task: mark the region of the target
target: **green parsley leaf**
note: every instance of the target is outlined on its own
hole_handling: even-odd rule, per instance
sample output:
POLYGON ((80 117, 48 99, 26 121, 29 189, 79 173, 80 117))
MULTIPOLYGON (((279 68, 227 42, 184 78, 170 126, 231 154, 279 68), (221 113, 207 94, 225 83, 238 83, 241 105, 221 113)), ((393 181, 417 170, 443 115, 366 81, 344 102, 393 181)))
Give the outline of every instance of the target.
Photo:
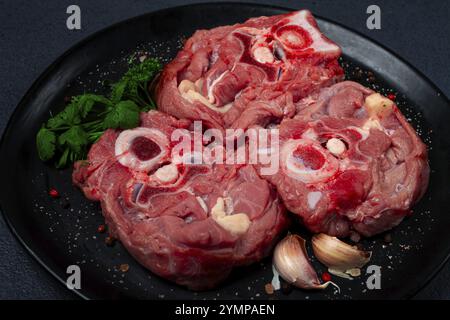
POLYGON ((57 129, 62 128, 76 124, 79 124, 81 121, 81 119, 77 104, 73 103, 68 104, 65 109, 52 118, 48 120, 47 125, 48 129, 57 129))
POLYGON ((82 128, 82 127, 77 125, 72 127, 59 136, 58 141, 59 145, 68 147, 72 151, 77 154, 83 152, 88 143, 88 136, 86 132, 82 128))
POLYGON ((111 101, 105 97, 100 95, 90 94, 85 94, 75 98, 75 102, 77 103, 80 115, 81 118, 85 118, 92 109, 96 102, 97 103, 98 103, 106 106, 111 105, 111 101))
POLYGON ((117 102, 116 97, 120 97, 120 99, 124 100, 128 99, 134 101, 138 106, 143 107, 148 105, 153 106, 154 104, 148 92, 148 86, 150 81, 161 71, 162 67, 161 63, 156 59, 148 58, 141 63, 136 64, 129 69, 121 79, 120 81, 113 86, 111 100, 117 102))
POLYGON ((65 150, 61 156, 59 160, 56 164, 56 166, 58 169, 66 167, 68 158, 69 156, 70 151, 69 149, 65 149, 65 150))
POLYGON ((140 117, 140 109, 133 101, 127 100, 119 102, 106 116, 103 125, 105 129, 112 128, 129 129, 138 126, 140 117))
POLYGON ((126 81, 122 81, 112 85, 112 91, 110 97, 112 103, 116 104, 121 101, 123 96, 127 85, 127 83, 126 81))
POLYGON ((109 96, 86 93, 73 97, 70 103, 60 112, 49 119, 45 125, 41 128, 36 137, 36 143, 39 157, 44 161, 56 158, 55 164, 58 169, 64 167, 69 163, 83 159, 89 146, 97 141, 106 129, 129 129, 139 125, 140 112, 145 112, 156 107, 149 92, 149 85, 162 68, 158 60, 149 58, 140 63, 132 56, 129 61, 129 69, 118 82, 112 85, 109 96))
POLYGON ((44 127, 42 127, 39 131, 36 137, 36 142, 39 158, 43 161, 47 161, 51 159, 54 155, 55 153, 55 148, 56 136, 53 132, 49 130, 44 127))

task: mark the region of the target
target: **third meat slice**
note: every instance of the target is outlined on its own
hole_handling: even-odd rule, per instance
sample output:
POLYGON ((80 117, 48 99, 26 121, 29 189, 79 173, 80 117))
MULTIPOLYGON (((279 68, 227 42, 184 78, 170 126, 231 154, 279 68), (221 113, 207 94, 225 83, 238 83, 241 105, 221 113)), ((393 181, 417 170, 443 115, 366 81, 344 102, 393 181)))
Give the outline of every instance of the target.
POLYGON ((297 114, 294 118, 283 120, 279 126, 280 142, 280 168, 276 174, 263 176, 275 185, 287 208, 298 216, 310 230, 338 236, 348 236, 353 230, 364 236, 370 236, 390 229, 400 223, 404 217, 410 213, 410 207, 422 197, 428 184, 429 170, 426 147, 392 100, 356 83, 347 81, 332 86, 297 102, 297 114))

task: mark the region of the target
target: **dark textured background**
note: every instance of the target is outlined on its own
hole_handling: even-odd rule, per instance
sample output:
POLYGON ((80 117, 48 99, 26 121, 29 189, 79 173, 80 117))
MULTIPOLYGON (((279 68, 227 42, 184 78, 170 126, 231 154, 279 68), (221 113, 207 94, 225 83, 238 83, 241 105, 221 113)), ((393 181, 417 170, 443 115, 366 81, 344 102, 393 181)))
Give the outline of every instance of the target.
MULTIPOLYGON (((0 0, 0 133, 3 131, 13 110, 32 83, 48 65, 75 43, 89 35, 116 22, 157 9, 188 3, 194 1, 182 0, 56 0, 50 1, 0 0), (81 6, 82 16, 82 31, 69 31, 66 27, 66 9, 71 3, 81 6)), ((315 1, 267 0, 246 2, 273 4, 293 8, 309 8, 314 13, 338 22, 361 32, 390 48, 415 66, 431 79, 446 95, 450 97, 450 20, 450 0, 370 0, 319 0, 315 1), (382 30, 371 31, 366 28, 366 8, 371 4, 380 5, 382 12, 382 30)), ((15 239, 5 224, 4 220, 0 217, 0 299, 70 299, 76 297, 50 276, 25 250, 15 239)), ((438 275, 415 297, 419 299, 450 299, 450 262, 447 263, 438 275)), ((26 192, 26 185, 23 189, 16 192, 26 192)), ((194 2, 214 2, 211 0, 194 2)))

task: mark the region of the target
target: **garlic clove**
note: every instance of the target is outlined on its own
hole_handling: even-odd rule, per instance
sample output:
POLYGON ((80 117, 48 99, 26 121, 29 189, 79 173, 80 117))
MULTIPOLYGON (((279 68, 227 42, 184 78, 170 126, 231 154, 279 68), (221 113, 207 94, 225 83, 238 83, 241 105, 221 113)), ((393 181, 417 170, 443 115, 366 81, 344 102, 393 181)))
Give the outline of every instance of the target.
POLYGON ((312 241, 312 248, 317 259, 323 264, 329 268, 330 272, 335 275, 347 278, 351 276, 360 276, 360 269, 370 261, 371 256, 371 252, 361 250, 342 241, 335 237, 329 236, 325 234, 318 234, 313 236, 312 241))
POLYGON ((338 277, 350 280, 353 280, 353 277, 347 273, 342 271, 331 268, 328 268, 328 272, 333 275, 338 277))
POLYGON ((361 274, 361 269, 359 268, 354 268, 346 270, 346 273, 351 276, 354 277, 359 277, 361 274))
POLYGON ((273 258, 273 264, 281 277, 286 281, 300 288, 307 289, 325 289, 330 284, 335 284, 331 282, 321 283, 315 271, 311 265, 306 250, 304 239, 297 235, 290 234, 279 242, 275 248, 273 258))

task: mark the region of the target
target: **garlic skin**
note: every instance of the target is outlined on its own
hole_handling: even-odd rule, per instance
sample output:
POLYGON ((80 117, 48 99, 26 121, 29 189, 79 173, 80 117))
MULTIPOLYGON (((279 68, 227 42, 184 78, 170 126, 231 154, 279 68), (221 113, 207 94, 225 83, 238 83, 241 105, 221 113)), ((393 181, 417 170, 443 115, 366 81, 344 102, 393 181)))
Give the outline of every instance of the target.
POLYGON ((316 272, 311 265, 307 254, 304 239, 297 235, 290 234, 279 242, 275 248, 273 258, 273 264, 279 274, 283 279, 299 288, 308 289, 325 289, 330 284, 334 284, 331 282, 321 284, 316 272))
POLYGON ((351 279, 351 276, 357 276, 361 274, 357 269, 361 268, 369 262, 371 257, 371 252, 361 250, 342 241, 335 237, 329 236, 325 234, 318 234, 313 236, 312 241, 312 248, 317 259, 323 264, 329 268, 329 272, 335 275, 351 279), (344 276, 346 273, 348 277, 344 276))

